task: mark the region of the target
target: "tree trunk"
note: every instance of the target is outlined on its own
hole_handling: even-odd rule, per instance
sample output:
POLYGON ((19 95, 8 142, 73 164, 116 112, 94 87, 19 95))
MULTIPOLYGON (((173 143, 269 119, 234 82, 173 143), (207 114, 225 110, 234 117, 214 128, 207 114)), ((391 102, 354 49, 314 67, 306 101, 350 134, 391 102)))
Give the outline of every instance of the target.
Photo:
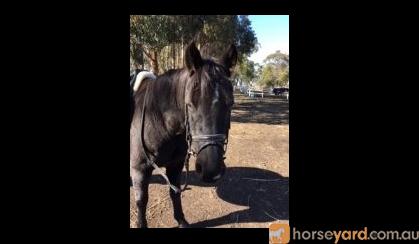
POLYGON ((178 60, 179 52, 178 47, 179 49, 177 42, 175 45, 176 53, 175 57, 176 61, 176 68, 179 68, 179 61, 178 60))
POLYGON ((139 66, 141 66, 142 69, 144 66, 144 56, 142 52, 143 51, 138 50, 139 52, 139 58, 138 62, 139 66))
POLYGON ((177 64, 178 66, 176 67, 180 68, 181 66, 181 50, 180 50, 181 48, 179 42, 177 45, 177 51, 178 49, 177 56, 177 64))
POLYGON ((175 57, 175 45, 174 42, 171 46, 172 56, 172 66, 174 70, 176 68, 175 57))
POLYGON ((159 74, 158 58, 158 53, 157 51, 153 51, 153 55, 152 55, 153 57, 149 60, 151 60, 152 70, 153 73, 157 75, 159 74))
POLYGON ((176 68, 179 68, 180 67, 179 60, 179 45, 180 44, 176 43, 176 68))
POLYGON ((166 70, 166 63, 165 56, 166 48, 163 48, 160 55, 160 62, 159 60, 160 65, 160 69, 162 72, 163 74, 166 70))
POLYGON ((183 68, 184 64, 184 41, 182 36, 181 41, 181 65, 183 68))
POLYGON ((168 46, 164 49, 166 49, 165 56, 165 61, 166 71, 170 69, 169 60, 169 50, 170 46, 168 46))

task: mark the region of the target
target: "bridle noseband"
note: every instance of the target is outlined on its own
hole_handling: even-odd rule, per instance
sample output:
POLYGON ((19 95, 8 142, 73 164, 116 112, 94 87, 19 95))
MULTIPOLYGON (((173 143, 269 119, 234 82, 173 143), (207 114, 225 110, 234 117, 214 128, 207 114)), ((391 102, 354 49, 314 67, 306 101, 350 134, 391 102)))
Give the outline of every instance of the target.
POLYGON ((196 155, 200 153, 202 150, 208 146, 215 145, 213 146, 218 146, 222 148, 224 153, 222 154, 225 154, 225 147, 227 143, 227 141, 226 143, 227 138, 225 134, 212 134, 208 135, 202 135, 192 136, 192 142, 196 142, 201 143, 199 146, 198 153, 197 151, 196 155))
POLYGON ((217 146, 221 148, 223 152, 223 156, 226 154, 228 141, 228 132, 227 130, 227 134, 208 134, 196 135, 192 135, 190 131, 189 118, 188 107, 189 106, 185 105, 185 126, 186 140, 188 143, 188 154, 192 154, 192 155, 196 156, 205 148, 209 146, 217 146), (195 142, 199 143, 198 144, 198 150, 194 152, 192 145, 195 142))

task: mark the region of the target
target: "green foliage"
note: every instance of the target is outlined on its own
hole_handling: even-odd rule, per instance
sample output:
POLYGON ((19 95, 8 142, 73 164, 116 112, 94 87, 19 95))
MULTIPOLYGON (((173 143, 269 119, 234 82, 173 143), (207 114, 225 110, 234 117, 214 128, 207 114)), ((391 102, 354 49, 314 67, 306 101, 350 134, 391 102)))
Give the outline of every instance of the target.
POLYGON ((287 85, 289 80, 289 55, 279 52, 281 51, 276 51, 275 53, 268 55, 264 61, 265 65, 262 70, 259 81, 258 80, 259 84, 266 86, 273 87, 278 86, 283 87, 287 85))
POLYGON ((228 44, 234 43, 237 48, 239 56, 238 57, 240 62, 258 50, 258 45, 256 35, 251 26, 251 22, 246 15, 239 16, 235 15, 218 15, 214 16, 204 16, 204 26, 202 31, 199 36, 199 41, 206 49, 207 56, 213 56, 215 57, 220 56, 228 44))
POLYGON ((274 53, 267 56, 264 61, 266 63, 271 63, 279 65, 286 65, 286 67, 289 63, 289 56, 286 54, 280 52, 282 51, 279 50, 274 53))
POLYGON ((282 87, 286 86, 289 80, 289 68, 288 68, 284 70, 279 72, 278 79, 278 81, 277 86, 281 86, 282 87))
POLYGON ((275 86, 278 82, 278 77, 276 73, 275 75, 275 69, 273 65, 269 64, 268 64, 264 66, 262 70, 261 75, 259 82, 261 84, 267 86, 275 86))
POLYGON ((234 43, 236 31, 235 31, 237 23, 236 16, 232 15, 219 15, 215 16, 204 16, 204 24, 202 30, 198 34, 198 44, 200 44, 204 52, 204 56, 213 57, 218 57, 222 55, 228 45, 234 43))
POLYGON ((256 35, 254 31, 251 26, 251 21, 249 20, 247 15, 242 15, 238 17, 239 21, 238 20, 239 23, 237 27, 237 32, 235 41, 236 41, 238 47, 239 59, 240 61, 245 58, 250 56, 252 53, 257 52, 259 45, 257 41, 256 35))
POLYGON ((247 59, 244 59, 236 68, 236 78, 238 78, 242 81, 248 84, 256 77, 255 65, 254 62, 247 59))
POLYGON ((179 15, 175 16, 167 15, 136 15, 130 17, 130 34, 131 40, 130 51, 131 57, 136 63, 151 62, 153 67, 166 69, 169 65, 173 68, 180 67, 183 62, 183 47, 194 39, 203 52, 204 56, 219 57, 224 52, 228 45, 234 43, 237 47, 239 55, 239 61, 248 56, 255 51, 257 51, 258 46, 256 35, 252 29, 250 21, 247 16, 227 15, 179 15), (173 61, 170 63, 166 60, 170 57, 173 61), (139 54, 139 52, 145 54, 144 56, 139 54), (171 46, 170 51, 169 48, 164 48, 171 46))
POLYGON ((171 20, 172 20, 169 16, 159 15, 140 15, 136 16, 131 16, 131 34, 134 34, 138 42, 141 43, 150 50, 161 50, 164 46, 168 45, 173 38, 173 26, 171 20))

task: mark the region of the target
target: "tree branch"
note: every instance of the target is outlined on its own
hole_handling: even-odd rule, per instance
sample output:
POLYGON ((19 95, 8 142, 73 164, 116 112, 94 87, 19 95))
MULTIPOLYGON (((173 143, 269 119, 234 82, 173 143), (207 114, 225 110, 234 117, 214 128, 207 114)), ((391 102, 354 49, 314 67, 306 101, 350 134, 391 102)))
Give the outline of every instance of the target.
POLYGON ((151 54, 152 53, 147 52, 143 45, 140 43, 138 43, 138 46, 141 50, 149 59, 154 60, 154 59, 151 54))

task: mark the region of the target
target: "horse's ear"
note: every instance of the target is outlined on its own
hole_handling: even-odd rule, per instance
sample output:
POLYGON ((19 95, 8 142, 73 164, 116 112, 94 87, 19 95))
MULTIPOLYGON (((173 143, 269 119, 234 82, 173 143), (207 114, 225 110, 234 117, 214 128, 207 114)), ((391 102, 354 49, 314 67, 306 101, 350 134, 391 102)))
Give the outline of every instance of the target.
POLYGON ((238 55, 236 47, 234 44, 231 44, 228 50, 226 51, 221 60, 222 64, 225 68, 230 69, 234 67, 236 65, 237 61, 237 57, 238 55))
POLYGON ((185 53, 185 64, 187 68, 190 72, 195 71, 203 66, 203 61, 201 55, 199 51, 196 47, 194 42, 193 42, 187 46, 185 53))

